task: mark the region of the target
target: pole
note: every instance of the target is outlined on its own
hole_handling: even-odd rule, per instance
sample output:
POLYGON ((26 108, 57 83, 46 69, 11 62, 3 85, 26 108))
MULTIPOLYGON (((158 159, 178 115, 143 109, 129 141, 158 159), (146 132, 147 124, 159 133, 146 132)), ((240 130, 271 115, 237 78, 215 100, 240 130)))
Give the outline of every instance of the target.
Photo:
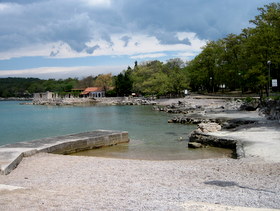
POLYGON ((270 95, 270 69, 271 61, 267 61, 268 67, 268 98, 270 95))

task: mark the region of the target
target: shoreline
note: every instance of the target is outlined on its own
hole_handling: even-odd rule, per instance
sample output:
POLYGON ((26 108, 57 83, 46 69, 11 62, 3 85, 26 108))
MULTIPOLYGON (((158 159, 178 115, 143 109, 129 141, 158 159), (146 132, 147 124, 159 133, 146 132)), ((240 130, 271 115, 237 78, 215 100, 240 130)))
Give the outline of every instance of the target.
MULTIPOLYGON (((15 209, 28 210, 48 209, 61 210, 187 210, 207 210, 211 207, 222 210, 240 210, 234 206, 263 210, 265 208, 280 209, 280 161, 267 159, 261 156, 247 151, 255 145, 257 150, 264 141, 250 142, 245 138, 251 139, 262 138, 276 129, 269 125, 264 118, 260 117, 259 123, 242 126, 227 131, 228 135, 234 135, 245 140, 247 153, 246 158, 236 159, 226 158, 194 160, 156 161, 122 159, 97 157, 69 156, 40 153, 33 156, 24 158, 16 169, 6 176, 0 175, 0 184, 10 185, 22 188, 12 190, 0 189, 1 196, 0 201, 1 206, 11 210, 15 209), (269 126, 271 130, 266 130, 269 126), (257 132, 262 127, 262 131, 257 132)), ((199 102, 192 99, 186 99, 191 105, 198 106, 208 105, 207 115, 221 105, 216 100, 206 99, 199 102)), ((271 145, 270 139, 278 143, 279 132, 276 130, 275 136, 269 136, 264 139, 274 150, 279 149, 277 145, 271 145)), ((230 118, 237 115, 224 112, 211 113, 215 116, 230 118)), ((271 152, 265 150, 265 154, 271 156, 271 152)), ((275 122, 275 128, 279 127, 279 123, 275 122)), ((216 131, 222 135, 224 131, 216 131)), ((173 103, 179 102, 176 98, 173 103)))
POLYGON ((207 97, 202 99, 194 97, 186 97, 188 98, 174 99, 169 99, 161 102, 159 105, 164 107, 163 111, 171 113, 174 113, 174 118, 168 121, 171 123, 194 124, 199 125, 199 123, 205 123, 207 128, 207 124, 215 123, 221 127, 222 129, 204 132, 201 131, 192 133, 193 136, 197 135, 200 138, 208 139, 204 143, 211 146, 212 143, 217 146, 222 146, 224 142, 235 143, 240 147, 236 151, 240 150, 240 157, 259 157, 270 162, 280 162, 280 155, 278 155, 277 150, 280 150, 280 120, 269 120, 257 110, 253 111, 242 111, 238 108, 242 106, 242 102, 238 100, 217 98, 213 99, 207 97))
MULTIPOLYGON (((179 161, 153 161, 120 159, 93 157, 83 157, 58 155, 41 153, 24 159, 21 164, 10 175, 0 177, 1 184, 15 186, 23 189, 7 190, 0 190, 1 195, 0 204, 8 210, 18 209, 25 210, 40 210, 44 209, 65 210, 179 210, 193 210, 188 208, 189 203, 197 205, 208 202, 212 205, 234 206, 256 208, 280 209, 279 199, 280 187, 279 181, 280 163, 269 163, 257 158, 232 159, 226 158, 215 159, 179 161)), ((209 210, 207 206, 201 210, 209 210)))

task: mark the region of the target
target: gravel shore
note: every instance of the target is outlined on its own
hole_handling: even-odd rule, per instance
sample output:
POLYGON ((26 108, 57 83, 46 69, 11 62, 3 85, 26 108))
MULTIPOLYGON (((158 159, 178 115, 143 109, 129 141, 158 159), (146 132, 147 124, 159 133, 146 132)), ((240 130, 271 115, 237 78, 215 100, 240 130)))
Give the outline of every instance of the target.
MULTIPOLYGON (((249 144, 246 149, 250 152, 246 157, 238 160, 229 158, 191 160, 158 161, 119 159, 95 157, 69 156, 40 153, 31 157, 24 158, 17 168, 8 175, 0 175, 0 184, 16 186, 10 189, 0 186, 0 210, 136 210, 245 210, 265 209, 280 209, 280 159, 276 156, 269 156, 271 151, 265 151, 265 153, 256 153, 256 148, 262 146, 257 144, 249 144)), ((280 135, 277 131, 277 127, 268 129, 264 123, 261 133, 266 139, 255 143, 262 143, 271 140, 278 145, 271 145, 275 153, 279 147, 280 135), (273 136, 266 136, 270 131, 274 130, 273 136)), ((252 128, 239 131, 232 131, 231 136, 253 142, 260 134, 256 128, 252 128)), ((229 103, 220 99, 214 100, 208 99, 202 100, 188 99, 188 103, 195 105, 219 106, 229 103)), ((171 100, 161 101, 161 105, 166 105, 179 100, 171 100)))
POLYGON ((228 158, 186 161, 151 161, 69 156, 46 154, 40 154, 24 159, 12 173, 6 176, 0 176, 0 183, 26 188, 12 191, 4 190, 0 191, 1 196, 0 201, 1 209, 6 210, 189 210, 187 204, 193 202, 204 202, 214 204, 259 208, 280 208, 280 163, 269 163, 257 158, 248 158, 237 160, 228 158))

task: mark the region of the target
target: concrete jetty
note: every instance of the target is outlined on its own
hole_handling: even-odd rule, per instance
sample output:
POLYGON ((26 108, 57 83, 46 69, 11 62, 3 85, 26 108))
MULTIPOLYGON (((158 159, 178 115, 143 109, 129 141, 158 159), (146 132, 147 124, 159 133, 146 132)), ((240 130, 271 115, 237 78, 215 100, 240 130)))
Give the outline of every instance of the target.
POLYGON ((27 142, 22 142, 0 146, 0 173, 5 175, 10 173, 21 161, 24 157, 31 156, 37 153, 41 152, 63 154, 70 154, 76 152, 107 146, 115 145, 121 143, 125 143, 129 142, 128 132, 116 131, 100 130, 95 131, 81 133, 41 139, 27 142))

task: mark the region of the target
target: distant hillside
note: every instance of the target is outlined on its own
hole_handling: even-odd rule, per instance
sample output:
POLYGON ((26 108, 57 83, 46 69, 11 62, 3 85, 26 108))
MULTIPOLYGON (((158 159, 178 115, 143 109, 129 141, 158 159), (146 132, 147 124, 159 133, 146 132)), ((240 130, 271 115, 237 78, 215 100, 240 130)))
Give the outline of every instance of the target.
POLYGON ((6 98, 9 97, 31 97, 33 93, 40 92, 51 91, 62 92, 70 90, 77 84, 78 80, 76 79, 68 78, 70 79, 61 80, 57 80, 51 79, 47 80, 43 80, 36 78, 14 78, 10 77, 8 78, 0 78, 0 97, 6 98))

